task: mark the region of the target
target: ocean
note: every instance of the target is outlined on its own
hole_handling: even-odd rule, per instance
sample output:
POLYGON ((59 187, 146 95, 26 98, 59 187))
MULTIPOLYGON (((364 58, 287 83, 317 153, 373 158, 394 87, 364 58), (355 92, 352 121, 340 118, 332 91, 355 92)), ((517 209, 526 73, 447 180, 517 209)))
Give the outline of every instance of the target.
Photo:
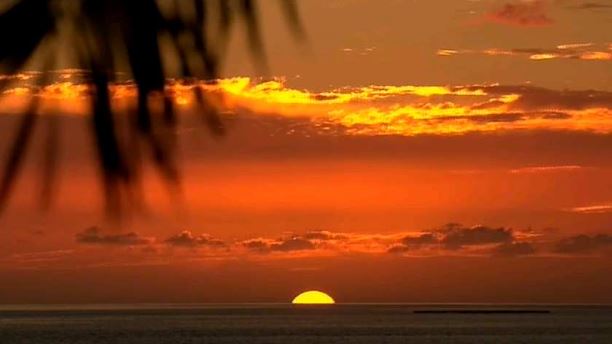
POLYGON ((538 306, 444 305, 365 304, 341 304, 316 306, 273 304, 223 304, 149 305, 106 305, 0 306, 0 344, 25 343, 61 343, 82 344, 108 343, 177 344, 188 343, 417 343, 612 343, 612 306, 538 306))

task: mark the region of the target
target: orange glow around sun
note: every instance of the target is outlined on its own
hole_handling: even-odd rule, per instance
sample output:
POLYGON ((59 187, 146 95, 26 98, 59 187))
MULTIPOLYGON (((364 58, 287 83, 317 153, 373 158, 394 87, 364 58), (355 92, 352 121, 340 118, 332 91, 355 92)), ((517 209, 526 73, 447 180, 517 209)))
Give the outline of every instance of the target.
POLYGON ((327 294, 320 291, 313 290, 309 291, 303 292, 297 296, 292 300, 292 304, 334 304, 335 302, 333 298, 327 294))

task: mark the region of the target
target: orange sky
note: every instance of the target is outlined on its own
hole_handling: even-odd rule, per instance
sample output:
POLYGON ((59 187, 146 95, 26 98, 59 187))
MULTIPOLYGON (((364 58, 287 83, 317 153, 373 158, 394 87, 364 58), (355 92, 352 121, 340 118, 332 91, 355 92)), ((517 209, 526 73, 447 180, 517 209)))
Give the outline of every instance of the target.
MULTIPOLYGON (((610 6, 585 6, 585 0, 523 1, 390 1, 382 7, 371 0, 299 2, 309 40, 301 45, 291 40, 273 7, 264 2, 262 9, 269 73, 253 68, 238 31, 230 44, 223 77, 216 86, 169 82, 167 89, 178 106, 182 120, 178 132, 182 178, 179 193, 170 192, 155 171, 147 170, 142 190, 147 205, 119 223, 105 220, 97 172, 86 125, 87 89, 73 69, 55 72, 57 82, 40 91, 28 85, 35 72, 3 77, 15 81, 0 100, 0 152, 8 149, 12 129, 26 100, 33 95, 42 97, 40 128, 54 115, 62 122, 60 174, 55 205, 48 214, 38 211, 40 139, 33 142, 27 164, 7 210, 0 219, 0 280, 14 280, 0 285, 0 303, 143 302, 288 302, 299 290, 316 289, 327 291, 340 302, 611 302, 612 206, 612 103, 610 6), (195 116, 189 90, 196 86, 224 97, 218 101, 228 134, 212 138, 195 116)), ((126 84, 113 88, 113 100, 118 110, 133 101, 133 88, 126 84)))

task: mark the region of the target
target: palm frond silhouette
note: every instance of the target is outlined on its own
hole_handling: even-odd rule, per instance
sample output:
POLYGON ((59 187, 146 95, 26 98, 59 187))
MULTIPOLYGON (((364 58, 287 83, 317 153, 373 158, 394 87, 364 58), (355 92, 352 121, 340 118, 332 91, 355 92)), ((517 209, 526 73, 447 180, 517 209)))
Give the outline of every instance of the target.
MULTIPOLYGON (((144 164, 152 163, 170 184, 179 182, 179 174, 174 157, 176 116, 172 96, 165 89, 168 76, 163 61, 163 54, 171 53, 178 57, 178 78, 185 83, 218 79, 219 65, 230 30, 237 21, 246 25, 250 52, 264 69, 265 59, 259 27, 260 18, 256 0, 17 0, 0 15, 0 67, 5 74, 17 74, 34 55, 41 56, 43 71, 35 81, 39 87, 49 82, 49 74, 44 72, 54 69, 59 49, 67 50, 83 73, 84 82, 91 86, 91 133, 95 140, 108 213, 118 214, 127 202, 134 202, 141 170, 144 164), (127 135, 120 135, 117 128, 117 117, 111 103, 111 86, 119 81, 119 72, 128 75, 137 91, 137 107, 128 114, 129 126, 127 135), (67 35, 59 29, 65 25, 73 25, 75 31, 67 35), (152 96, 161 102, 160 108, 150 106, 152 96), (162 47, 159 37, 166 37, 171 44, 162 47)), ((33 130, 38 118, 39 98, 34 95, 20 120, 6 158, 0 186, 0 212, 5 208, 33 136, 33 130)), ((41 199, 47 207, 51 199, 56 166, 58 127, 52 119, 46 137, 43 173, 44 187, 41 199)), ((223 135, 224 127, 214 107, 199 87, 192 87, 197 108, 207 126, 214 135, 223 135)), ((291 30, 298 38, 302 33, 296 4, 290 0, 279 0, 291 30)), ((6 87, 11 79, 0 79, 0 92, 6 87)))

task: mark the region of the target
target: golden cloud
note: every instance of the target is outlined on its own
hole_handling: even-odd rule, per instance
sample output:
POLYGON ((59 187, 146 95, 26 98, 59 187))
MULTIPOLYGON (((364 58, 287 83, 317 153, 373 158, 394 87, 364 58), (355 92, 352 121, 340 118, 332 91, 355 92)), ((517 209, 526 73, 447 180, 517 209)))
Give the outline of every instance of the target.
POLYGON ((584 169, 584 167, 577 165, 561 165, 559 166, 542 166, 526 167, 514 169, 511 169, 509 172, 513 174, 527 174, 544 173, 567 172, 573 172, 578 171, 584 169))
MULTIPOLYGON (((423 134, 440 135, 453 135, 474 132, 490 132, 514 130, 575 130, 602 133, 612 132, 612 93, 603 91, 552 90, 529 85, 509 86, 495 84, 481 85, 452 86, 444 85, 419 86, 411 85, 348 87, 319 92, 289 87, 285 79, 257 80, 244 77, 237 77, 208 82, 186 82, 170 80, 166 90, 180 107, 187 110, 194 101, 194 88, 202 88, 222 110, 233 112, 246 111, 256 116, 274 116, 278 118, 299 118, 307 121, 318 134, 371 135, 395 135, 410 136, 423 134)), ((19 79, 12 88, 5 90, 0 104, 6 113, 17 113, 31 96, 43 98, 41 113, 46 111, 67 114, 87 114, 90 85, 67 78, 46 87, 34 87, 19 79)), ((111 93, 116 107, 124 106, 134 99, 136 89, 130 82, 112 86, 111 93)))
POLYGON ((612 203, 609 203, 605 204, 597 204, 584 206, 580 206, 567 209, 568 211, 581 214, 599 214, 612 213, 612 203))
POLYGON ((612 52, 609 44, 603 44, 597 45, 593 43, 572 43, 568 44, 560 44, 553 48, 532 48, 504 49, 492 48, 480 50, 460 49, 441 49, 437 50, 436 55, 446 57, 460 55, 465 55, 504 56, 524 57, 536 61, 565 59, 574 60, 597 61, 612 61, 612 52))

